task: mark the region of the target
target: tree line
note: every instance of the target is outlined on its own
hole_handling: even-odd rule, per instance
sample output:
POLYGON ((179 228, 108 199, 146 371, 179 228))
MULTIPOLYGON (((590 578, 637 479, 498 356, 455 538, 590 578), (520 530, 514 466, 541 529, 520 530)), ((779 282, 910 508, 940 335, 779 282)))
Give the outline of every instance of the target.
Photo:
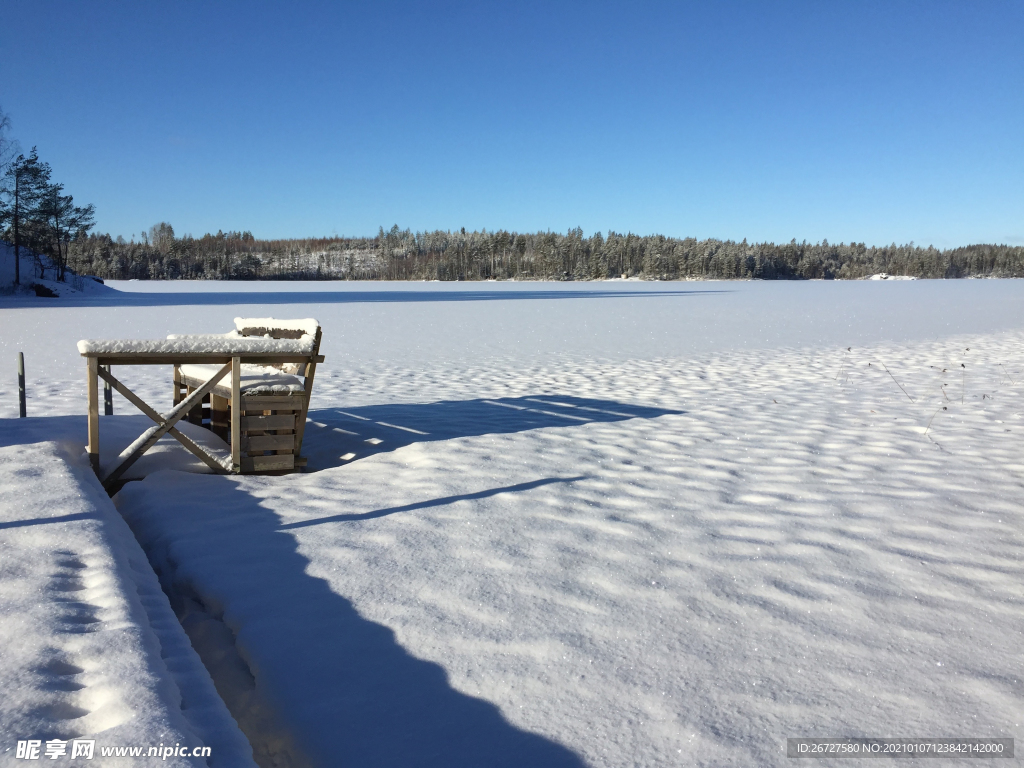
POLYGON ((0 109, 0 231, 14 249, 14 283, 21 283, 21 252, 24 248, 31 254, 39 278, 46 278, 46 269, 52 270, 54 279, 62 281, 66 278, 72 244, 85 238, 94 225, 94 209, 92 205, 76 206, 72 195, 65 193, 63 185, 53 181, 51 165, 40 160, 35 146, 26 157, 15 140, 9 138, 10 118, 0 109))
MULTIPOLYGON (((1024 247, 980 244, 945 250, 911 244, 867 247, 864 243, 755 243, 610 232, 588 236, 578 227, 567 232, 427 231, 381 227, 375 237, 258 240, 247 230, 178 236, 166 221, 129 238, 93 233, 94 206, 77 206, 34 149, 26 156, 8 135, 10 121, 0 109, 0 237, 12 244, 17 255, 25 247, 32 253, 39 278, 52 269, 55 279, 64 280, 67 271, 109 279, 459 280, 604 279, 624 276, 671 280, 694 279, 856 279, 879 273, 927 278, 1024 277, 1024 247)), ((16 281, 20 281, 20 258, 15 258, 16 281)))
POLYGON ((176 237, 172 226, 164 222, 128 241, 102 234, 83 235, 71 243, 69 259, 76 272, 114 279, 361 280, 463 280, 604 279, 623 276, 670 280, 695 279, 856 279, 879 273, 927 278, 1024 277, 1024 248, 1019 246, 975 245, 943 250, 911 244, 869 247, 862 243, 755 243, 609 232, 585 237, 580 227, 564 233, 520 233, 501 230, 415 232, 395 226, 368 238, 321 238, 274 240, 257 239, 249 232, 220 232, 199 237, 176 237))

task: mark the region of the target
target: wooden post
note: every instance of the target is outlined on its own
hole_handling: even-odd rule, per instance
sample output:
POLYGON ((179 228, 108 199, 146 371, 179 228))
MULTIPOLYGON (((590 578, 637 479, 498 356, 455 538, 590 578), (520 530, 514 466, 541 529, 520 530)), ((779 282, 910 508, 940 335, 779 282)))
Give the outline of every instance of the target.
MULTIPOLYGON (((104 380, 104 415, 108 416, 113 415, 112 392, 113 391, 109 381, 104 380)), ((110 365, 103 366, 104 369, 109 375, 110 371, 110 365)))
POLYGON ((231 421, 230 425, 231 435, 231 451, 232 471, 241 472, 241 420, 242 408, 240 388, 241 361, 239 357, 232 357, 231 399, 231 421))
POLYGON ((176 363, 173 367, 172 377, 173 385, 173 392, 172 405, 176 406, 181 401, 181 389, 179 373, 179 367, 176 363))
POLYGON ((88 413, 88 443, 86 448, 92 468, 98 475, 100 471, 99 438, 98 380, 98 359, 90 356, 87 360, 87 391, 88 413))
POLYGON ((294 454, 298 456, 301 450, 311 393, 315 375, 316 363, 322 336, 321 329, 318 325, 315 336, 311 359, 306 365, 304 371, 303 407, 296 421, 294 454))
POLYGON ((229 399, 211 392, 210 399, 210 408, 211 420, 210 429, 221 438, 226 440, 229 436, 229 399))
POLYGON ((26 392, 25 379, 24 356, 22 352, 18 352, 18 376, 19 398, 19 414, 21 418, 26 418, 26 392))

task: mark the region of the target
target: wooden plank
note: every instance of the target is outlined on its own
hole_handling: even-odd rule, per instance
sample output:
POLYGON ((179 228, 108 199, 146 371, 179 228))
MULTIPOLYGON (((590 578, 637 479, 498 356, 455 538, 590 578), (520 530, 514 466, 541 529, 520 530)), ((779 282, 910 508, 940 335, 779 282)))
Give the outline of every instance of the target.
MULTIPOLYGON (((186 417, 189 422, 201 426, 203 422, 203 403, 201 399, 196 406, 189 411, 186 417)), ((190 386, 187 391, 189 395, 200 387, 199 386, 195 387, 190 386)))
POLYGON ((294 456, 290 454, 279 455, 248 457, 241 457, 241 472, 246 473, 265 471, 282 470, 287 470, 294 469, 294 456))
MULTIPOLYGON (((199 364, 228 364, 233 356, 224 354, 174 353, 126 353, 83 353, 82 357, 99 360, 100 364, 113 365, 150 365, 199 364)), ((241 359, 244 364, 257 364, 306 363, 310 360, 310 355, 294 354, 242 354, 241 359)))
POLYGON ((187 386, 200 386, 205 381, 202 378, 190 376, 181 372, 179 375, 179 379, 181 383, 187 386))
MULTIPOLYGON (((100 368, 99 375, 109 384, 146 415, 159 424, 164 420, 162 416, 108 372, 100 368)), ((206 452, 176 428, 173 427, 167 431, 188 450, 199 458, 217 473, 224 473, 228 470, 221 461, 206 452)))
MULTIPOLYGON (((230 381, 219 383, 212 393, 222 398, 226 401, 230 401, 231 395, 231 390, 230 381)), ((204 383, 205 379, 197 377, 182 375, 182 381, 189 386, 194 388, 200 386, 204 383)))
POLYGON ((290 451, 294 448, 295 442, 295 434, 287 435, 259 435, 242 437, 242 447, 243 451, 253 452, 272 451, 290 451))
POLYGON ((210 395, 210 427, 212 431, 223 439, 227 440, 230 432, 230 420, 229 399, 219 394, 216 388, 210 395))
POLYGON ((262 415, 242 416, 241 426, 243 431, 246 432, 257 430, 281 430, 283 429, 294 430, 296 422, 296 418, 295 414, 283 414, 281 415, 262 415))
POLYGON ((300 411, 303 405, 303 395, 299 393, 286 395, 274 396, 262 395, 242 396, 242 408, 246 411, 264 411, 268 410, 281 411, 291 410, 300 411))
POLYGON ((98 359, 90 358, 87 362, 87 383, 88 441, 86 449, 88 454, 90 463, 94 471, 99 474, 100 470, 99 439, 98 375, 99 365, 98 359))
POLYGON ((304 381, 303 402, 302 410, 297 420, 296 433, 295 452, 299 454, 303 442, 305 425, 311 393, 314 381, 316 366, 319 359, 317 355, 322 337, 321 329, 317 326, 314 342, 313 351, 314 355, 306 365, 304 381))
POLYGON ((131 448, 130 453, 122 452, 121 457, 122 461, 102 480, 104 487, 108 488, 133 464, 198 403, 202 400, 221 378, 227 374, 232 366, 226 365, 216 374, 202 388, 198 389, 173 408, 159 426, 152 428, 142 435, 131 448))
POLYGON ((241 428, 242 400, 240 390, 241 360, 238 356, 231 359, 231 413, 230 436, 232 471, 241 472, 241 428))
POLYGON ((178 365, 173 365, 172 378, 173 394, 172 405, 177 405, 181 398, 180 370, 178 365))
MULTIPOLYGON (((113 406, 112 389, 108 381, 104 383, 104 415, 113 415, 113 406)), ((109 373, 110 369, 109 365, 101 366, 99 370, 105 370, 109 373)))

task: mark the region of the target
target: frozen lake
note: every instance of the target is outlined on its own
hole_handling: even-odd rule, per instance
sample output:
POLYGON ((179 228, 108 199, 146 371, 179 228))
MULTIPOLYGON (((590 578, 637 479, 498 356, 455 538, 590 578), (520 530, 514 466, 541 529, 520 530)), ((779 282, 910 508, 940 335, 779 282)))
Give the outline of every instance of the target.
MULTIPOLYGON (((235 316, 316 317, 325 335, 306 437, 312 472, 284 477, 213 477, 163 471, 127 486, 114 500, 179 603, 179 614, 261 762, 300 765, 784 765, 787 736, 1016 736, 1021 729, 1024 622, 1024 462, 1024 280, 883 282, 546 283, 113 283, 122 293, 58 305, 43 299, 0 299, 0 357, 25 350, 37 431, 84 411, 84 366, 75 349, 77 339, 228 331, 235 316)), ((170 404, 169 371, 156 367, 124 378, 149 400, 170 404)), ((0 417, 17 415, 12 376, 0 381, 0 417)))
POLYGON ((492 283, 344 283, 110 282, 121 294, 77 300, 75 306, 54 307, 42 299, 22 300, 0 299, 0 311, 5 319, 0 354, 35 347, 46 365, 76 356, 73 342, 81 336, 145 337, 164 334, 169 327, 183 334, 229 328, 235 315, 315 316, 323 322, 328 365, 364 365, 371 361, 411 364, 509 355, 525 360, 566 354, 615 360, 690 356, 734 349, 805 346, 844 347, 883 341, 911 341, 1024 327, 1024 280, 963 280, 955 281, 706 282, 492 283))

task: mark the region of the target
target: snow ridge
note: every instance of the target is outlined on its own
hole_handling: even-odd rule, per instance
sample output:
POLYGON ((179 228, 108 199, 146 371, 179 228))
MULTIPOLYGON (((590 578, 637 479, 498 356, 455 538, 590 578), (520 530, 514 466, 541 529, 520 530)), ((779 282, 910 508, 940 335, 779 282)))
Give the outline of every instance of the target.
POLYGON ((143 552, 82 457, 73 460, 67 449, 54 441, 0 447, 0 611, 0 646, 5 650, 0 660, 0 721, 4 726, 0 754, 13 755, 15 739, 96 738, 95 766, 112 764, 98 753, 102 746, 210 745, 210 759, 169 757, 165 765, 219 768, 253 768, 249 746, 230 717, 178 623, 143 552))

